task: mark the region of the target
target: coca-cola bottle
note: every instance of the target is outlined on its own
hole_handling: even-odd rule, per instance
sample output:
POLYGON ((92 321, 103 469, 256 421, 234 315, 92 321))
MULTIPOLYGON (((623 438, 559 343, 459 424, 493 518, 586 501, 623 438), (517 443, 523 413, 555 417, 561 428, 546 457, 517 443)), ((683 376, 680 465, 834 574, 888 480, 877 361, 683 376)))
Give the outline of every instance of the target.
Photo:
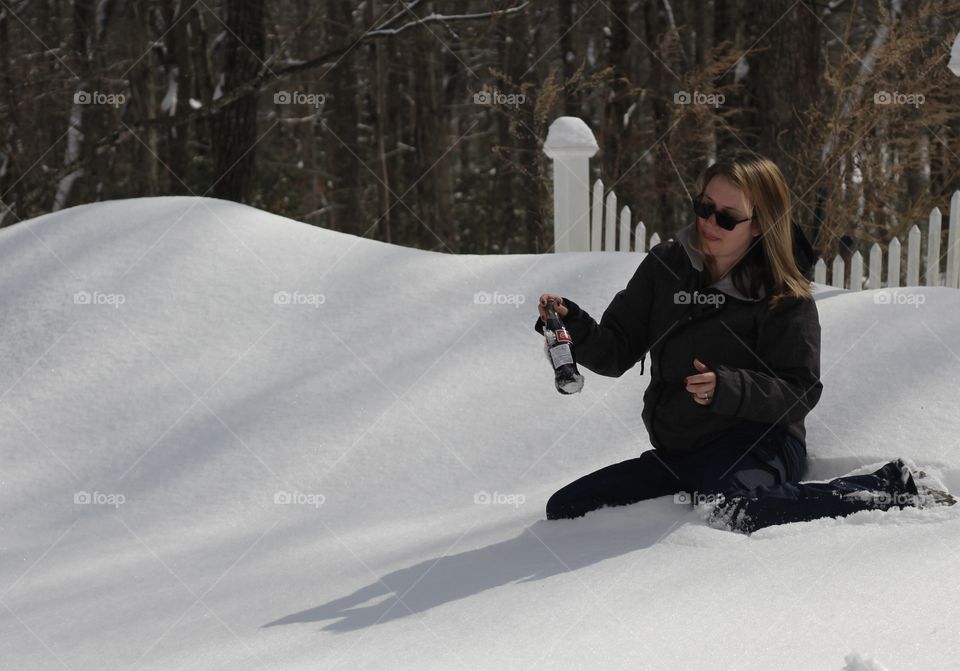
POLYGON ((555 309, 555 302, 551 299, 546 302, 547 319, 543 331, 545 338, 545 350, 555 372, 555 385, 558 391, 563 394, 574 394, 582 390, 584 380, 577 367, 572 352, 572 339, 555 309))

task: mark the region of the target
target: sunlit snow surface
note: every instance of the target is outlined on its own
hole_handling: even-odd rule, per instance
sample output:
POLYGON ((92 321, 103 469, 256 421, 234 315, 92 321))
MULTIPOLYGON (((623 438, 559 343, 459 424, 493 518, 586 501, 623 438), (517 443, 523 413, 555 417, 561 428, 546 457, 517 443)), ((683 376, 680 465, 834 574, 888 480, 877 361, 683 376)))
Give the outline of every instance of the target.
MULTIPOLYGON (((424 252, 321 229, 212 198, 153 198, 80 206, 0 230, 2 454, 0 477, 0 666, 12 669, 454 669, 948 669, 960 658, 960 506, 873 512, 764 529, 750 536, 710 528, 692 509, 668 496, 567 521, 546 522, 543 511, 548 495, 576 477, 650 449, 639 413, 647 374, 605 379, 588 372, 582 394, 560 396, 534 326, 537 296, 547 291, 573 298, 597 319, 643 257, 624 253, 469 256, 424 252)), ((939 287, 849 293, 820 286, 823 397, 807 421, 811 480, 870 471, 900 455, 932 471, 954 492, 960 490, 960 291, 939 287)))

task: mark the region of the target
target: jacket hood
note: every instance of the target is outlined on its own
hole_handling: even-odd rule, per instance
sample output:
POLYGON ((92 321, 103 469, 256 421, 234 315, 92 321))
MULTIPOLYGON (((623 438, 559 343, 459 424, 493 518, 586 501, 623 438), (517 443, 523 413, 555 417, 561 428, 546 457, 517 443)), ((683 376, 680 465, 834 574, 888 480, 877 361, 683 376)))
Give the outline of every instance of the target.
MULTIPOLYGON (((799 271, 808 279, 812 280, 812 271, 814 259, 813 248, 798 224, 794 222, 794 255, 799 271)), ((695 249, 690 242, 690 236, 695 234, 695 223, 691 223, 679 230, 675 237, 685 251, 693 267, 701 273, 704 269, 704 262, 702 253, 695 249)), ((718 281, 708 286, 716 288, 724 293, 746 301, 755 301, 762 300, 766 295, 766 289, 761 285, 759 291, 760 298, 755 299, 744 295, 733 285, 732 278, 728 275, 718 281)))

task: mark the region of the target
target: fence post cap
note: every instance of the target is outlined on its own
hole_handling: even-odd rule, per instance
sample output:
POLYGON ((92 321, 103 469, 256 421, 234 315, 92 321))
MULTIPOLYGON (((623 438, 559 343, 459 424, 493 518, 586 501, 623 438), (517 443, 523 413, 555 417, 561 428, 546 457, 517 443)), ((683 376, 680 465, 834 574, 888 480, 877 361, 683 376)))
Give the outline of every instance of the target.
POLYGON ((599 147, 591 130, 582 119, 570 116, 565 116, 555 119, 550 125, 547 137, 543 147, 545 154, 551 158, 573 157, 578 156, 590 157, 599 151, 599 147))

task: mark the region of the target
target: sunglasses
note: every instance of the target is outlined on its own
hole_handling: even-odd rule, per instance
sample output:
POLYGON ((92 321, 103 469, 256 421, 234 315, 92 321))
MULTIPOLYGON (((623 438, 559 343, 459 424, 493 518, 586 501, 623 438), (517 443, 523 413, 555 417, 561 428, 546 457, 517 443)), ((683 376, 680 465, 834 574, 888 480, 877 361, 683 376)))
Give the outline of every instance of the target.
POLYGON ((701 194, 692 199, 693 210, 697 216, 703 219, 709 219, 710 215, 715 215, 715 219, 718 226, 728 231, 733 230, 737 224, 748 221, 751 217, 739 220, 727 213, 716 210, 716 205, 712 202, 704 201, 701 194))

